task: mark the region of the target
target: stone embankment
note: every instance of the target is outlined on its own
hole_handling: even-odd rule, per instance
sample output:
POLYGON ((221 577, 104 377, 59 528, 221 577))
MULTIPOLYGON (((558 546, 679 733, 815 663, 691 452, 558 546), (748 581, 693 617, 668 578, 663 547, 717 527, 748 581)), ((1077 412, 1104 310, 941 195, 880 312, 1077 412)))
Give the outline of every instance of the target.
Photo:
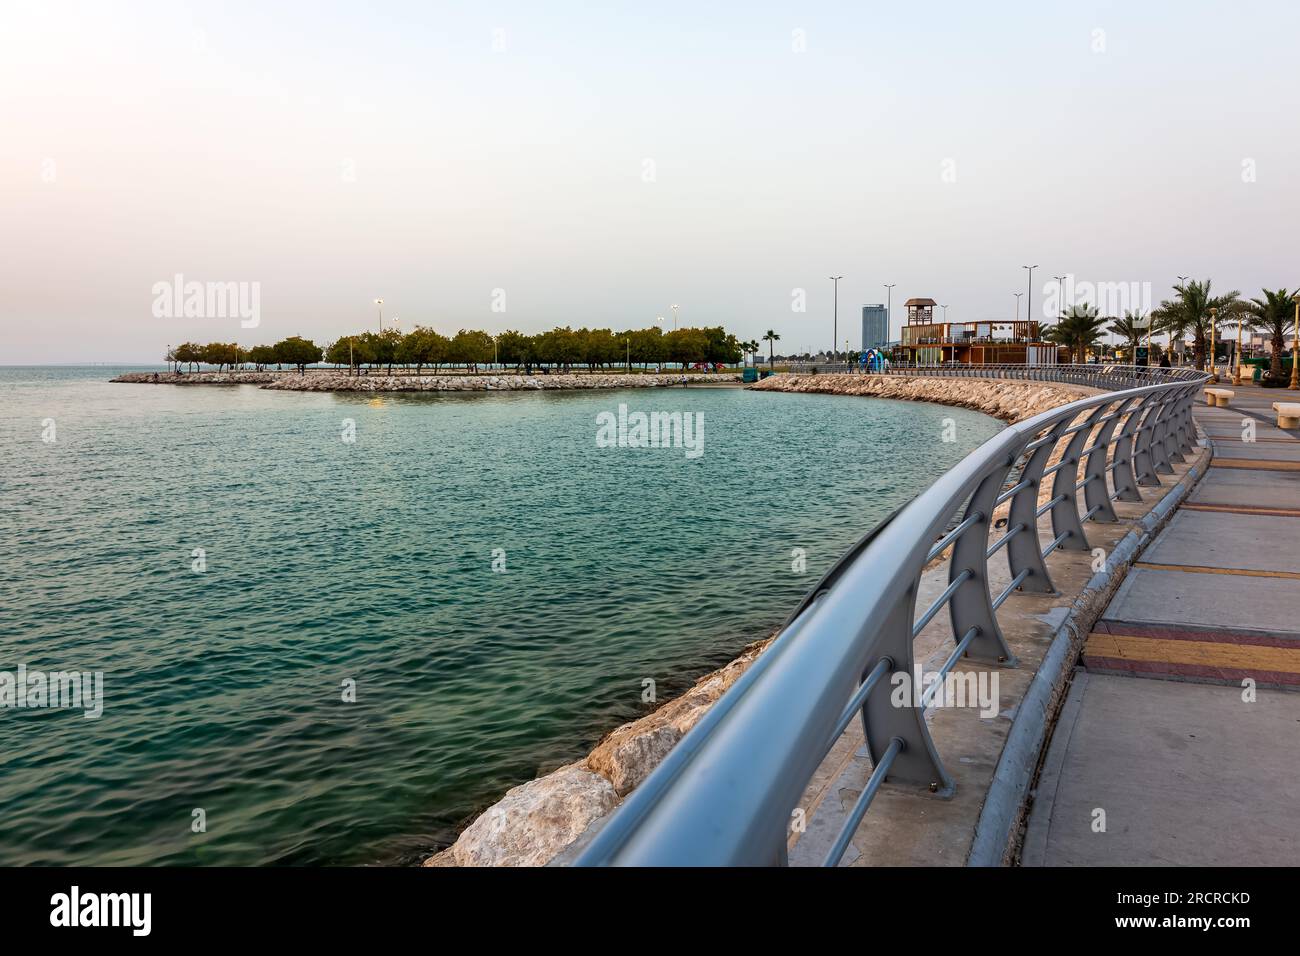
POLYGON ((615 808, 630 791, 638 786, 770 643, 772 637, 749 645, 737 659, 698 680, 689 691, 644 717, 617 727, 584 759, 509 790, 502 799, 478 816, 449 848, 425 860, 424 866, 543 866, 577 841, 592 824, 615 808))
POLYGON ((666 373, 662 374, 566 374, 524 375, 510 374, 436 375, 384 374, 350 375, 345 372, 311 371, 304 375, 279 372, 238 371, 234 372, 200 372, 184 374, 140 372, 122 374, 111 381, 129 383, 188 385, 228 385, 253 384, 269 390, 375 392, 558 390, 664 387, 686 384, 722 384, 740 381, 737 374, 666 373))
POLYGON ((1080 398, 1098 393, 1094 388, 1059 383, 952 377, 926 377, 844 374, 776 375, 750 386, 751 390, 869 396, 891 399, 927 402, 972 409, 1013 424, 1080 398))
MULTIPOLYGON (((730 664, 699 679, 691 690, 648 715, 614 729, 586 758, 507 791, 504 797, 477 817, 450 847, 424 860, 424 866, 541 866, 561 855, 570 859, 590 827, 615 808, 644 779, 771 642, 772 638, 752 644, 730 664)), ((756 390, 873 396, 970 408, 1014 424, 1092 393, 1097 389, 1054 383, 983 379, 857 375, 783 375, 770 377, 751 387, 756 390)))

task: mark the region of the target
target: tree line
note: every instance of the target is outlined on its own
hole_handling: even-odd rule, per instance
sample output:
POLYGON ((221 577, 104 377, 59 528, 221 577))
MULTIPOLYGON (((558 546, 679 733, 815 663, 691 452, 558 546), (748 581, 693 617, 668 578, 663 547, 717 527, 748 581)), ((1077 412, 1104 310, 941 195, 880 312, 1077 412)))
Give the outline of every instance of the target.
POLYGON ((1173 286, 1174 295, 1145 315, 1138 311, 1127 311, 1123 318, 1099 317, 1096 307, 1083 303, 1061 314, 1057 323, 1041 330, 1042 339, 1069 348, 1072 361, 1081 361, 1088 350, 1101 348, 1106 331, 1119 336, 1134 350, 1151 336, 1168 335, 1169 341, 1192 337, 1194 366, 1202 370, 1206 368, 1211 330, 1215 328, 1218 342, 1229 341, 1240 331, 1261 331, 1270 338, 1271 361, 1265 384, 1281 383, 1283 375, 1284 338, 1294 319, 1298 290, 1262 289, 1259 297, 1246 299, 1237 289, 1216 295, 1211 294, 1212 280, 1184 280, 1173 286))
POLYGON ((533 368, 552 367, 566 372, 580 366, 590 370, 675 363, 685 367, 696 364, 734 364, 758 347, 756 342, 741 342, 721 326, 664 331, 658 327, 622 331, 561 327, 532 335, 511 330, 495 336, 480 330, 461 330, 449 337, 427 327, 419 326, 405 333, 395 329, 362 332, 341 337, 323 348, 296 335, 277 343, 246 348, 234 343, 185 343, 169 351, 166 359, 179 365, 214 364, 218 369, 251 363, 260 369, 272 364, 293 366, 304 372, 305 366, 323 361, 355 371, 363 367, 416 367, 464 367, 468 372, 490 364, 512 366, 529 374, 533 368))

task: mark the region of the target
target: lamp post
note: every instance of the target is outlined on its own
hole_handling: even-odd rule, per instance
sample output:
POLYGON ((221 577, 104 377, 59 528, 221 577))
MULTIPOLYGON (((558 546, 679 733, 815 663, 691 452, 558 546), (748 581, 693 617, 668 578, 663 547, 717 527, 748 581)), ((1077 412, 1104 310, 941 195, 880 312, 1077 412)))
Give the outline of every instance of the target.
POLYGON ((674 331, 677 331, 678 315, 679 305, 675 304, 670 306, 674 316, 673 324, 674 322, 674 331))
POLYGON ((1058 297, 1061 312, 1065 312, 1065 294, 1064 283, 1067 277, 1068 276, 1054 276, 1058 283, 1058 297))
POLYGON ((375 298, 373 302, 377 305, 379 317, 379 331, 381 334, 383 330, 382 323, 382 305, 384 300, 381 298, 375 298))
POLYGON ((886 334, 886 344, 889 340, 889 337, 892 333, 892 289, 897 283, 884 284, 887 291, 887 311, 886 334))
POLYGON ((1013 293, 1016 300, 1016 321, 1020 322, 1020 301, 1024 293, 1017 292, 1013 293))
POLYGON ((1213 385, 1218 383, 1217 369, 1216 338, 1217 307, 1211 307, 1209 311, 1211 323, 1210 328, 1210 381, 1213 385))
POLYGON ((1293 333, 1292 366, 1289 386, 1289 390, 1300 390, 1300 292, 1292 297, 1296 304, 1293 333))
POLYGON ((1233 382, 1234 386, 1239 386, 1242 382, 1241 378, 1242 358, 1242 340, 1244 325, 1244 318, 1240 313, 1237 317, 1237 327, 1238 333, 1237 342, 1233 365, 1233 382))
POLYGON ((838 336, 837 322, 838 314, 838 281, 844 276, 830 276, 829 278, 833 281, 834 291, 833 331, 831 357, 833 357, 838 336))
POLYGON ((1032 271, 1039 266, 1035 265, 1025 265, 1021 267, 1028 270, 1028 296, 1026 302, 1026 319, 1032 321, 1032 271))

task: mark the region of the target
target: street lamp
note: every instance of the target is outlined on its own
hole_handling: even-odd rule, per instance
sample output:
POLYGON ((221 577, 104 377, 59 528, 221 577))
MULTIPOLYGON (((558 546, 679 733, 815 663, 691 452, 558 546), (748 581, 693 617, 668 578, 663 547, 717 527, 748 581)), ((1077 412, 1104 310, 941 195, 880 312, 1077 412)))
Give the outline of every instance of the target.
POLYGON ((383 329, 382 326, 382 305, 384 300, 381 298, 376 298, 372 301, 377 305, 379 316, 379 330, 382 334, 383 329))
POLYGON ((1065 295, 1064 282, 1067 276, 1054 276, 1053 278, 1058 281, 1058 300, 1060 304, 1061 312, 1065 313, 1065 295))
POLYGON ((1233 383, 1235 387, 1241 385, 1242 354, 1242 336, 1245 323, 1243 315, 1239 314, 1236 316, 1237 322, 1238 336, 1233 365, 1233 383))
POLYGON ((834 306, 833 331, 831 357, 833 357, 838 336, 837 321, 838 289, 838 281, 844 276, 833 276, 829 277, 833 282, 834 290, 834 306))
POLYGON ((1296 304, 1293 334, 1292 365, 1289 390, 1300 390, 1300 340, 1300 292, 1292 296, 1296 304))
POLYGON ((1216 333, 1217 307, 1210 307, 1209 312, 1211 321, 1210 332, 1210 381, 1213 385, 1218 383, 1217 369, 1216 338, 1216 333))
POLYGON ((1016 300, 1016 321, 1019 322, 1020 318, 1020 301, 1024 294, 1020 292, 1013 293, 1016 300))
POLYGON ((678 330, 677 329, 677 325, 679 305, 673 303, 670 307, 673 312, 674 316, 674 331, 678 330))
POLYGON ((886 345, 890 339, 890 335, 892 335, 892 312, 891 308, 892 300, 892 289, 897 283, 892 283, 883 285, 887 290, 887 306, 886 339, 886 345))
POLYGON ((1026 318, 1032 321, 1032 271, 1039 266, 1036 264, 1032 265, 1025 265, 1021 267, 1028 270, 1028 297, 1026 301, 1026 318))

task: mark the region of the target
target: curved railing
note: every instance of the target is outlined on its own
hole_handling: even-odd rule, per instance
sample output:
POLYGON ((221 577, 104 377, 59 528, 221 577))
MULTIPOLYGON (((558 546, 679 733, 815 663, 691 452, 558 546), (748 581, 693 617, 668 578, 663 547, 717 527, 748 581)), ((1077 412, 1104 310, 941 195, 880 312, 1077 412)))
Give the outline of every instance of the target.
MULTIPOLYGON (((980 371, 1036 380, 1049 371, 1062 381, 1109 389, 1008 427, 969 455, 855 545, 811 590, 767 649, 619 808, 576 861, 578 865, 783 865, 792 813, 818 766, 852 721, 860 718, 874 770, 824 862, 835 866, 885 779, 948 793, 954 788, 924 721, 929 695, 900 707, 891 703, 891 677, 914 681, 913 638, 946 607, 952 625, 953 649, 939 673, 942 681, 962 658, 1008 668, 1017 665, 998 624, 997 610, 1018 592, 1053 592, 1047 558, 1055 549, 1089 551, 1084 523, 1117 521, 1112 501, 1141 501, 1140 487, 1154 487, 1193 446, 1192 402, 1208 376, 1194 370, 1107 366, 979 367, 980 371), (948 587, 918 615, 916 603, 922 572, 936 560, 947 566, 948 587), (1005 552, 1011 582, 994 595, 989 584, 989 563, 1005 552), (1051 524, 1048 544, 1040 540, 1040 522, 1051 524)), ((909 374, 961 374, 959 369, 925 368, 909 374)))

